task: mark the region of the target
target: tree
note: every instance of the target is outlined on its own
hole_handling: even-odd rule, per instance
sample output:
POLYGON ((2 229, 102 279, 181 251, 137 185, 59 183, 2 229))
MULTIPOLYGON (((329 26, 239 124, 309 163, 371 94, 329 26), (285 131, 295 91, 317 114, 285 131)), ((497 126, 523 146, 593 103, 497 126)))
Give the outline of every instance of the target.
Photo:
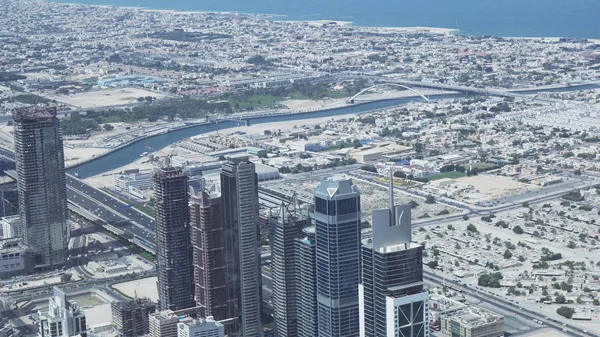
POLYGON ((528 207, 530 206, 528 202, 523 202, 522 205, 522 207, 526 208, 530 208, 528 207))
POLYGON ((480 275, 478 279, 478 285, 480 286, 496 288, 500 288, 501 287, 500 282, 501 279, 503 279, 503 275, 499 272, 494 272, 496 273, 484 274, 480 275))
POLYGON ((569 241, 569 243, 567 245, 568 248, 572 249, 576 248, 576 244, 572 241, 569 241))
POLYGON ((516 225, 513 229, 513 232, 517 234, 523 234, 524 232, 524 231, 521 227, 517 225, 517 227, 516 225))
POLYGON ((435 260, 428 262, 427 265, 429 268, 434 269, 438 267, 438 261, 436 260, 435 260))
POLYGON ((61 282, 66 283, 70 282, 72 278, 72 275, 68 273, 62 274, 60 278, 61 282))
POLYGON ((110 131, 114 129, 114 126, 110 124, 107 123, 103 125, 103 129, 106 131, 110 131))
POLYGON ((568 319, 571 319, 573 315, 575 312, 576 311, 572 308, 564 306, 559 307, 556 312, 560 315, 568 319))
POLYGON ((505 259, 509 259, 512 258, 513 255, 511 251, 507 249, 507 251, 506 249, 503 255, 505 259))
POLYGON ((410 201, 409 201, 408 205, 410 205, 412 209, 413 209, 419 206, 419 205, 416 201, 412 200, 410 201))
POLYGON ((471 224, 469 224, 466 229, 467 229, 467 231, 474 233, 478 233, 478 230, 475 225, 471 224))
POLYGON ((393 175, 395 176, 393 177, 402 178, 402 179, 406 178, 406 174, 403 172, 399 171, 395 171, 393 175))
POLYGON ((437 201, 435 201, 435 197, 433 195, 429 194, 426 198, 425 203, 429 204, 433 204, 437 201))
POLYGON ((369 172, 376 173, 378 172, 376 167, 373 165, 364 165, 360 167, 361 170, 369 172))

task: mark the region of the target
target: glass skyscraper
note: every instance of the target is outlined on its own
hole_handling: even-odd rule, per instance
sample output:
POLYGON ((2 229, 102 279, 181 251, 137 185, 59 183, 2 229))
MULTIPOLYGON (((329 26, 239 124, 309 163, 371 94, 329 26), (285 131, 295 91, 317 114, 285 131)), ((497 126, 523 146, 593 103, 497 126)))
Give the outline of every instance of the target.
POLYGON ((294 252, 296 272, 296 284, 297 288, 296 299, 297 323, 298 337, 314 337, 318 335, 318 328, 317 323, 318 319, 317 310, 316 287, 316 268, 315 264, 316 260, 315 229, 314 225, 303 229, 303 235, 295 240, 294 245, 294 252))
POLYGON ((362 282, 359 287, 361 337, 385 337, 389 336, 408 337, 429 337, 429 330, 427 304, 428 294, 423 288, 423 266, 422 261, 423 247, 411 242, 411 209, 410 205, 394 206, 393 201, 393 187, 390 185, 390 208, 377 210, 372 212, 373 237, 362 241, 362 282))
POLYGON ((358 288, 360 273, 360 251, 361 227, 360 194, 357 187, 351 180, 339 175, 323 179, 315 191, 314 196, 315 203, 314 210, 314 216, 316 231, 316 262, 317 284, 318 320, 318 337, 359 337, 359 311, 358 288))
POLYGON ((254 163, 250 162, 248 155, 234 155, 227 157, 228 161, 222 165, 221 179, 222 203, 224 219, 224 237, 226 278, 228 293, 228 300, 235 300, 234 310, 241 323, 241 335, 245 337, 263 337, 263 328, 261 322, 262 290, 260 257, 260 238, 258 192, 258 183, 254 163))

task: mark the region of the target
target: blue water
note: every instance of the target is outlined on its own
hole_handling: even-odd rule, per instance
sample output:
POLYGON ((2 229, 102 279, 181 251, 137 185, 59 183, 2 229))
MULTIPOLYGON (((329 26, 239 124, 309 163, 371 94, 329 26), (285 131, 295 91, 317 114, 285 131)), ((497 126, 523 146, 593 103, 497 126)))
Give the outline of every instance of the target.
POLYGON ((250 13, 280 14, 291 20, 318 20, 323 19, 352 21, 355 25, 368 26, 424 26, 450 28, 459 27, 462 33, 473 35, 513 36, 528 37, 571 37, 600 38, 600 0, 367 0, 174 0, 61 0, 81 3, 126 6, 138 6, 159 9, 169 9, 205 11, 226 11, 250 13))
MULTIPOLYGON (((143 152, 149 151, 146 146, 155 149, 161 149, 180 140, 205 133, 228 128, 237 127, 239 123, 233 122, 221 122, 218 124, 206 124, 193 127, 155 136, 132 144, 89 162, 69 169, 68 172, 72 174, 77 173, 81 178, 85 178, 103 173, 123 166, 129 164, 138 159, 143 152)), ((349 105, 341 108, 319 111, 298 114, 267 117, 254 118, 250 120, 251 125, 256 124, 299 120, 298 125, 302 125, 301 120, 320 117, 325 117, 349 114, 357 114, 368 111, 378 109, 404 104, 409 102, 419 100, 415 98, 405 98, 372 102, 359 105, 349 105)), ((463 96, 451 94, 452 95, 436 95, 435 97, 440 99, 463 96)))

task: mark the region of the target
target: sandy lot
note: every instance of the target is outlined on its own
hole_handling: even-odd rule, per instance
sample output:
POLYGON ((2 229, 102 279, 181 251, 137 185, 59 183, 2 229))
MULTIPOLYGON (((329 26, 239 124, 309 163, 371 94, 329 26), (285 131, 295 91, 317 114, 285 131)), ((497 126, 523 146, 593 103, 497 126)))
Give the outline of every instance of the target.
POLYGON ((526 191, 538 189, 539 187, 514 181, 504 177, 485 175, 479 175, 477 176, 465 177, 454 179, 448 184, 442 185, 438 185, 438 181, 434 181, 429 184, 423 186, 423 189, 436 195, 448 195, 457 200, 468 203, 473 204, 480 202, 487 202, 501 198, 516 195, 526 191))
POLYGON ((96 326, 102 324, 110 323, 112 318, 111 307, 112 306, 108 303, 105 304, 97 305, 91 308, 84 309, 86 316, 86 322, 89 327, 96 326))
POLYGON ((456 179, 459 183, 471 185, 482 193, 497 196, 501 196, 513 193, 518 193, 532 188, 532 185, 517 182, 502 177, 481 175, 466 177, 456 179))
POLYGON ((99 156, 110 151, 109 149, 97 148, 72 148, 64 147, 64 159, 66 167, 70 167, 76 164, 84 161, 90 158, 90 157, 94 157, 99 156))
POLYGON ((112 286, 127 296, 134 298, 136 290, 137 287, 137 297, 140 298, 147 297, 156 303, 158 300, 157 277, 151 277, 138 280, 126 282, 118 284, 112 286))
POLYGON ((65 96, 49 96, 49 98, 71 105, 82 108, 88 108, 110 106, 114 106, 135 103, 138 97, 142 97, 151 96, 160 99, 166 97, 165 95, 150 91, 133 88, 121 88, 117 89, 110 89, 88 92, 65 96))

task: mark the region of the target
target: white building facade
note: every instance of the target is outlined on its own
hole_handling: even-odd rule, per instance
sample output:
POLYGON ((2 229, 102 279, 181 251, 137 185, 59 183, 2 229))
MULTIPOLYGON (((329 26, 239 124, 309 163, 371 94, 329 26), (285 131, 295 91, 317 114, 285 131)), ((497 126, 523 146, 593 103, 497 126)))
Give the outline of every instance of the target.
POLYGON ((220 322, 216 321, 211 316, 207 316, 209 317, 198 319, 188 320, 178 323, 177 336, 180 337, 224 337, 224 326, 220 322))
POLYGON ((48 312, 39 312, 39 337, 67 337, 85 334, 87 330, 85 313, 75 304, 67 301, 66 294, 58 288, 54 286, 53 295, 49 300, 49 305, 48 312))

